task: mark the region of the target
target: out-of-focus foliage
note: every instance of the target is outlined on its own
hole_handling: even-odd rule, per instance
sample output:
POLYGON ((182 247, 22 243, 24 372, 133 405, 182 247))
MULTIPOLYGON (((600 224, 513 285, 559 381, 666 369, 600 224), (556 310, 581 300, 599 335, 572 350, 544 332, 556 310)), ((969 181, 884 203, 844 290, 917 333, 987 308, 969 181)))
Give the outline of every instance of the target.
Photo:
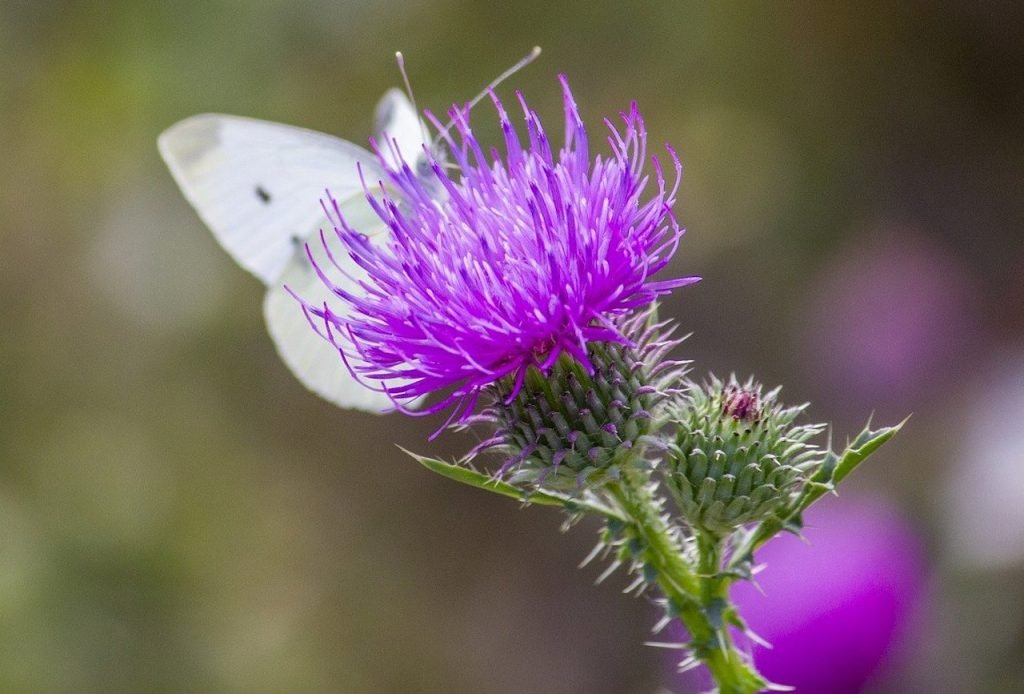
MULTIPOLYGON (((509 81, 544 112, 558 114, 557 72, 566 72, 590 126, 639 100, 654 142, 672 142, 686 167, 677 215, 690 228, 673 271, 706 277, 664 307, 696 334, 683 346, 698 368, 787 384, 787 401, 812 400, 814 420, 835 419, 838 438, 853 433, 872 409, 880 425, 916 413, 899 438, 851 480, 855 493, 884 496, 904 511, 928 542, 932 586, 900 661, 876 677, 876 691, 1014 691, 1023 686, 1024 552, 1001 539, 1022 537, 1024 521, 991 491, 1021 489, 1024 437, 1019 426, 993 432, 975 412, 1000 401, 997 414, 1019 424, 1024 412, 1024 300, 1024 18, 1012 3, 690 3, 417 1, 81 2, 10 0, 0 4, 0 479, 0 691, 634 692, 670 681, 662 651, 641 647, 656 612, 574 568, 594 539, 588 525, 558 537, 559 516, 454 485, 410 461, 392 443, 444 458, 472 443, 455 435, 424 443, 439 422, 341 412, 305 392, 278 360, 261 324, 261 286, 228 260, 182 198, 156 155, 155 138, 162 129, 193 112, 219 111, 294 123, 361 141, 369 134, 371 109, 385 88, 400 83, 391 52, 403 49, 418 99, 436 111, 467 98, 538 43, 542 59, 509 81)), ((485 104, 474 115, 481 138, 498 131, 485 104)))

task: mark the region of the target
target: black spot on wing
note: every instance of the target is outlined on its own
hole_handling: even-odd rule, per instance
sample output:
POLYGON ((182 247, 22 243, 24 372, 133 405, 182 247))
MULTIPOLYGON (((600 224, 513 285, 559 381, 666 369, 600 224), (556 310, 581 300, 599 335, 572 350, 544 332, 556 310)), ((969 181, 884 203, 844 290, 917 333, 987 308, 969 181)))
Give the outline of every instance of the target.
POLYGON ((302 238, 294 234, 291 238, 294 251, 294 257, 302 268, 308 271, 312 269, 311 264, 307 255, 306 245, 302 238))
POLYGON ((257 185, 254 190, 255 194, 260 201, 264 204, 268 204, 271 202, 272 198, 271 194, 264 188, 261 185, 257 185))
POLYGON ((416 170, 417 176, 421 179, 429 179, 433 174, 433 169, 431 163, 422 152, 419 152, 416 161, 416 170))
POLYGON ((375 114, 374 123, 374 127, 375 133, 380 134, 392 121, 394 114, 395 108, 392 100, 386 98, 381 101, 375 114))

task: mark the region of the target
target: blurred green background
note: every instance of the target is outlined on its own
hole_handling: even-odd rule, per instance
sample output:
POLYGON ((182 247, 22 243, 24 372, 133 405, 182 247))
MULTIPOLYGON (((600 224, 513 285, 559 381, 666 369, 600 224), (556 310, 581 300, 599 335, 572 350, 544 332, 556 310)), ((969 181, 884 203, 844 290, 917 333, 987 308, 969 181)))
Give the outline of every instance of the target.
POLYGON ((0 691, 451 692, 651 692, 670 684, 664 652, 641 646, 658 614, 647 602, 620 595, 624 576, 594 587, 599 568, 575 569, 595 540, 592 524, 559 535, 562 518, 433 478, 393 445, 441 456, 458 455, 470 442, 453 434, 425 442, 439 421, 343 412, 308 394, 279 361, 261 322, 262 286, 228 259, 182 197, 155 151, 158 132, 194 112, 219 111, 302 125, 364 143, 383 89, 400 83, 392 52, 403 50, 420 105, 438 110, 469 97, 535 45, 544 47, 540 61, 509 80, 560 131, 559 71, 567 74, 596 143, 602 119, 639 100, 654 144, 672 142, 686 167, 677 214, 689 230, 672 271, 706 278, 672 298, 665 309, 693 334, 683 350, 697 368, 784 383, 788 402, 813 401, 813 418, 833 420, 838 440, 858 430, 872 410, 879 424, 915 414, 903 433, 850 481, 850 493, 882 496, 902 508, 927 547, 929 600, 916 619, 906 658, 878 677, 876 691, 1024 691, 1024 79, 1024 14, 1016 3, 930 2, 888 3, 478 2, 472 0, 83 2, 1 0, 0 5, 0 504, 0 691))

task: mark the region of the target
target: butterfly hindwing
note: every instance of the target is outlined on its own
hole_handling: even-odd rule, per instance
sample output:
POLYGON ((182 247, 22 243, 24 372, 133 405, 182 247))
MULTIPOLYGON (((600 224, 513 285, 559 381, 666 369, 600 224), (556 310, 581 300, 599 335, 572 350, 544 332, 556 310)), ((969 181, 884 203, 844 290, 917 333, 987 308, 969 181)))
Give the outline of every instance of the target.
MULTIPOLYGON (((300 296, 312 306, 322 306, 326 300, 337 311, 342 305, 322 281, 306 256, 305 246, 298 249, 302 256, 287 266, 280 283, 269 287, 262 305, 267 327, 281 358, 297 378, 309 389, 323 398, 339 406, 373 412, 380 412, 394 408, 388 397, 358 383, 334 346, 325 340, 327 328, 319 318, 307 317, 290 291, 300 296), (314 326, 321 334, 314 333, 314 326)), ((320 272, 327 275, 331 283, 349 292, 359 293, 358 278, 364 273, 346 254, 331 229, 326 229, 323 237, 330 246, 333 261, 327 257, 318 234, 308 242, 320 272)), ((360 363, 355 355, 348 354, 349 367, 360 363)))

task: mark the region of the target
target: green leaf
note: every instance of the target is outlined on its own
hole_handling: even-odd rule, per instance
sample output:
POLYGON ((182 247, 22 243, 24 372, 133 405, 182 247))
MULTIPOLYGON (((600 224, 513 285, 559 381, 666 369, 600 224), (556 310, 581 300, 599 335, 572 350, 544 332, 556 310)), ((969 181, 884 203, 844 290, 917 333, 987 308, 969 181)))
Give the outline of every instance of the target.
POLYGON ((795 505, 790 510, 790 515, 800 514, 825 493, 832 490, 858 466, 899 431, 909 418, 896 425, 872 431, 869 424, 847 446, 843 453, 838 457, 830 451, 827 455, 823 465, 814 476, 795 505))
POLYGON ((909 416, 893 427, 886 427, 872 432, 866 427, 848 446, 841 457, 832 479, 833 485, 837 484, 862 462, 885 443, 898 433, 904 424, 909 420, 909 416))
POLYGON ((611 519, 622 521, 626 520, 618 512, 593 499, 585 499, 550 491, 528 491, 519 488, 471 468, 416 454, 403 448, 399 448, 426 468, 447 478, 470 486, 517 500, 527 505, 532 504, 561 507, 572 513, 585 512, 594 512, 611 519))
POLYGON ((745 564, 753 563, 753 552, 782 530, 788 530, 799 533, 802 523, 802 513, 828 491, 833 491, 838 483, 846 477, 858 466, 899 431, 909 418, 894 426, 871 431, 869 422, 865 429, 852 440, 839 457, 830 450, 826 455, 821 466, 810 479, 801 494, 793 504, 776 515, 763 521, 741 537, 737 544, 729 568, 735 571, 745 570, 745 564))

